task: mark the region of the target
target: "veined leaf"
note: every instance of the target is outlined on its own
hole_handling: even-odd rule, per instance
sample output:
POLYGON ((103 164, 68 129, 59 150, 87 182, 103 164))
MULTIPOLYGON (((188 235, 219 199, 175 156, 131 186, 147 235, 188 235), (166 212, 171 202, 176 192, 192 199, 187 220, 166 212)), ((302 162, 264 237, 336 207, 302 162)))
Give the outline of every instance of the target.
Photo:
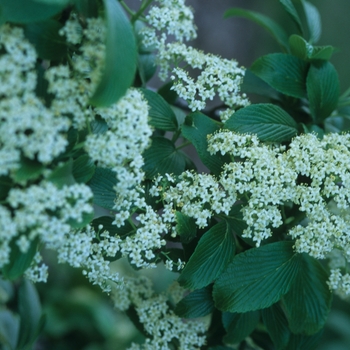
POLYGON ((195 219, 192 218, 185 215, 178 211, 175 213, 176 217, 176 230, 180 237, 182 242, 185 243, 189 243, 195 236, 196 238, 197 231, 197 227, 195 223, 195 219))
POLYGON ((278 91, 286 95, 299 98, 305 97, 306 93, 306 79, 308 68, 308 63, 293 55, 277 53, 273 53, 261 57, 256 60, 251 67, 252 72, 278 91))
POLYGON ((291 334, 290 337, 288 344, 283 350, 294 350, 298 349, 303 350, 303 349, 312 350, 316 349, 319 343, 323 333, 323 329, 317 333, 311 336, 304 335, 300 334, 291 334))
POLYGON ((226 121, 225 128, 241 133, 250 133, 257 134, 260 140, 265 141, 280 142, 289 140, 297 134, 297 125, 293 118, 286 112, 278 106, 271 104, 253 104, 237 111, 226 121))
POLYGON ((156 128, 161 130, 170 131, 176 131, 178 127, 177 120, 175 114, 169 105, 164 99, 164 98, 157 93, 147 89, 140 89, 142 93, 146 99, 150 108, 149 113, 150 120, 149 123, 156 128))
POLYGON ((274 21, 268 17, 257 12, 247 10, 238 8, 231 8, 224 13, 224 18, 235 16, 242 17, 251 20, 261 26, 269 32, 276 40, 283 49, 288 52, 288 38, 286 33, 282 27, 281 27, 274 21))
POLYGON ((180 284, 189 289, 199 289, 206 286, 216 279, 225 268, 234 255, 235 249, 235 244, 232 230, 226 221, 222 221, 211 228, 201 237, 195 250, 187 263, 178 280, 180 284))
POLYGON ((326 322, 330 309, 332 298, 332 294, 326 282, 328 277, 327 273, 319 261, 306 254, 301 254, 302 257, 299 270, 294 282, 289 291, 282 299, 284 304, 290 328, 293 333, 300 333, 308 335, 315 334, 323 328, 326 322))
POLYGON ((73 162, 71 158, 70 160, 63 164, 56 167, 52 172, 47 178, 47 180, 53 183, 59 188, 61 188, 66 185, 72 185, 76 183, 76 182, 73 176, 73 162))
POLYGON ((85 183, 89 181, 92 177, 95 171, 96 167, 94 164, 93 160, 86 154, 84 154, 73 161, 73 168, 72 172, 75 179, 78 183, 85 183))
POLYGON ((315 122, 316 121, 322 121, 330 115, 336 108, 338 103, 340 87, 339 84, 339 80, 337 72, 333 65, 329 62, 320 62, 318 63, 313 63, 310 68, 307 77, 307 92, 310 105, 310 110, 315 122))
POLYGON ((241 313, 266 308, 280 300, 282 296, 288 292, 291 286, 294 281, 299 268, 299 259, 298 255, 293 253, 293 243, 284 241, 269 244, 258 248, 254 248, 237 255, 215 282, 213 293, 215 303, 217 308, 224 311, 235 312, 241 313))
POLYGON ((106 14, 107 28, 105 63, 102 77, 96 90, 91 98, 91 104, 101 107, 108 106, 118 101, 126 92, 133 82, 136 70, 137 62, 137 56, 136 43, 132 27, 119 2, 114 0, 104 0, 106 14))
POLYGON ((310 38, 309 39, 310 43, 315 43, 320 39, 322 30, 321 17, 319 12, 317 8, 311 3, 307 1, 303 0, 302 1, 302 2, 309 31, 310 38))
POLYGON ((282 5, 286 11, 291 17, 294 22, 297 26, 300 33, 304 33, 303 32, 302 24, 300 18, 292 1, 293 0, 279 0, 279 1, 282 5))

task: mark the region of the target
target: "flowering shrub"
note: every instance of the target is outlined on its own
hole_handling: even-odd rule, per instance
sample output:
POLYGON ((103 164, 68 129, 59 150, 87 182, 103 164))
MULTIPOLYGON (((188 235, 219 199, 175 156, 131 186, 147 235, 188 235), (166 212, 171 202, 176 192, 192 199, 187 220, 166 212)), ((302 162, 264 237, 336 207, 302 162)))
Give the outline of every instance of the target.
POLYGON ((196 37, 193 12, 182 0, 142 0, 138 11, 131 10, 126 2, 114 0, 15 0, 1 3, 0 50, 0 263, 2 292, 13 283, 17 291, 18 311, 3 309, 0 313, 0 341, 5 349, 30 349, 45 326, 34 282, 46 282, 51 274, 44 257, 54 250, 58 261, 79 269, 88 280, 109 295, 116 309, 126 312, 144 336, 144 342, 131 344, 129 349, 230 349, 234 346, 245 349, 311 349, 317 346, 330 311, 333 292, 346 300, 350 293, 350 166, 350 137, 338 123, 345 113, 340 109, 349 103, 348 92, 340 97, 337 72, 329 61, 334 50, 333 46, 317 46, 320 24, 317 9, 307 1, 279 0, 296 25, 297 34, 287 35, 284 29, 267 17, 246 10, 230 9, 225 15, 248 17, 269 30, 280 44, 282 52, 259 57, 248 70, 236 62, 197 50, 186 43, 196 37), (160 294, 139 270, 163 268, 177 273, 177 280, 160 294), (190 156, 182 150, 192 143, 207 172, 199 173, 190 156), (169 81, 156 92, 147 84, 158 66, 161 79, 169 81), (118 267, 118 260, 126 260, 136 271, 127 273, 118 267), (269 103, 250 103, 249 94, 261 94, 269 103), (207 102, 216 96, 222 102, 218 109, 208 110, 207 102))

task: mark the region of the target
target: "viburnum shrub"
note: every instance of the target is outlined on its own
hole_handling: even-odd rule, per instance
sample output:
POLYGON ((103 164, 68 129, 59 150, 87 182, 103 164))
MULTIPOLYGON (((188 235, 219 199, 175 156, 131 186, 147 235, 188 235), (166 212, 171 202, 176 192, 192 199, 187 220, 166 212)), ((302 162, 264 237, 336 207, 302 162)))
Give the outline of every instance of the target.
POLYGON ((31 349, 45 324, 34 282, 46 282, 49 273, 44 256, 54 251, 59 262, 78 268, 89 281, 108 294, 116 308, 126 312, 145 337, 144 344, 131 344, 130 350, 145 349, 314 349, 320 340, 331 306, 333 293, 348 299, 350 291, 350 134, 345 133, 350 91, 340 96, 338 75, 330 60, 335 49, 331 46, 316 46, 321 30, 319 12, 306 0, 279 0, 295 25, 295 33, 288 33, 271 19, 256 12, 234 8, 228 10, 224 16, 241 16, 260 24, 274 36, 283 51, 259 57, 248 70, 231 60, 200 51, 188 44, 196 35, 192 9, 182 0, 142 0, 137 11, 130 9, 127 0, 4 0, 0 4, 0 259, 2 296, 10 285, 16 289, 18 305, 5 306, 6 298, 1 299, 0 340, 4 349, 31 349), (165 268, 179 276, 166 291, 157 294, 150 280, 139 270, 165 268), (157 92, 147 84, 159 67, 158 75, 165 83, 157 92), (134 273, 122 273, 115 262, 123 258, 135 269, 134 273), (251 94, 263 96, 265 103, 251 103, 251 94), (194 158, 199 159, 207 171, 197 172, 194 158), (215 97, 221 101, 214 109, 206 105, 215 97), (191 144, 197 151, 193 157, 185 150, 191 144))

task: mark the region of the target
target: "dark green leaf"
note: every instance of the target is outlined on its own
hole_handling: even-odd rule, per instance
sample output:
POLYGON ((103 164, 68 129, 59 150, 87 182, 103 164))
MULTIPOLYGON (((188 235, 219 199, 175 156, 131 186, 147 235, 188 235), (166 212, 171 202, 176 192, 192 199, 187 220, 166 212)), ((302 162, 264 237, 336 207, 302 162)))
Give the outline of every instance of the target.
POLYGON ((269 141, 278 142, 287 141, 297 134, 297 125, 293 118, 285 111, 276 105, 270 104, 253 104, 237 111, 226 121, 225 128, 241 133, 248 133, 257 134, 258 138, 263 141, 269 141))
POLYGON ((186 318, 193 318, 202 317, 207 315, 211 313, 214 309, 214 304, 211 293, 212 288, 209 286, 204 288, 196 290, 189 294, 176 305, 175 312, 178 316, 186 318))
MULTIPOLYGON (((231 319, 225 327, 227 331, 227 335, 223 339, 225 343, 232 344, 240 343, 244 339, 251 334, 256 327, 259 321, 260 315, 259 311, 250 311, 252 312, 240 313, 235 313, 230 315, 231 319)), ((223 318, 226 313, 223 313, 223 318)))
POLYGON ((103 225, 102 232, 105 230, 109 232, 111 236, 112 235, 118 235, 122 238, 123 238, 130 235, 134 233, 134 229, 128 221, 125 222, 123 226, 119 227, 113 224, 114 218, 112 217, 107 216, 103 216, 98 218, 97 218, 92 221, 92 225, 96 231, 99 231, 99 225, 103 225))
POLYGON ((91 189, 94 195, 93 203, 104 208, 112 210, 114 206, 114 201, 116 197, 116 192, 114 188, 117 182, 116 175, 112 170, 104 168, 97 167, 93 176, 89 182, 88 185, 91 189))
POLYGON ((171 90, 172 85, 173 87, 173 83, 174 82, 170 81, 159 88, 157 92, 160 95, 170 104, 174 104, 178 96, 176 92, 173 90, 171 90))
POLYGON ((306 79, 308 68, 308 63, 292 55, 277 53, 272 54, 266 55, 259 58, 255 61, 251 67, 252 72, 278 91, 286 95, 299 98, 303 98, 306 94, 306 79))
POLYGON ((146 178, 150 179, 154 178, 157 174, 164 175, 167 173, 172 173, 176 175, 180 174, 184 171, 186 163, 186 156, 182 152, 177 150, 174 144, 168 139, 161 137, 152 138, 152 143, 150 147, 143 153, 145 163, 143 168, 145 172, 146 178))
POLYGON ((297 26, 300 33, 304 33, 303 32, 302 24, 300 18, 292 1, 293 0, 279 0, 279 1, 282 5, 288 14, 290 15, 294 22, 297 26))
POLYGON ((47 178, 47 180, 55 184, 58 188, 62 188, 65 185, 72 185, 76 183, 76 182, 73 175, 73 162, 70 158, 70 160, 63 164, 55 168, 52 172, 47 178))
POLYGON ((6 199, 7 196, 13 185, 13 183, 10 177, 6 176, 0 176, 0 200, 2 200, 6 199))
POLYGON ((206 166, 215 174, 220 174, 222 166, 226 163, 231 161, 229 155, 223 156, 219 154, 212 155, 207 151, 208 146, 207 135, 212 134, 220 129, 220 126, 211 119, 205 115, 199 112, 195 112, 188 115, 185 120, 185 123, 181 126, 182 134, 185 138, 192 142, 196 149, 200 158, 204 164, 206 166))
POLYGON ((281 350, 285 348, 289 340, 290 334, 288 327, 288 322, 285 315, 283 311, 277 302, 268 308, 261 310, 262 318, 264 324, 277 350, 281 350))
POLYGON ((26 158, 22 157, 20 163, 20 167, 13 173, 12 177, 15 182, 20 182, 37 179, 41 174, 44 169, 44 165, 40 163, 35 160, 33 160, 26 158))
POLYGON ((319 261, 306 254, 302 254, 299 270, 294 282, 289 291, 283 298, 284 305, 290 328, 293 333, 302 333, 307 335, 311 335, 317 332, 324 327, 326 321, 329 313, 332 299, 332 294, 327 283, 328 275, 319 261))
POLYGON ((51 3, 47 1, 25 0, 0 0, 0 23, 8 22, 21 23, 31 23, 45 20, 49 18, 63 10, 68 4, 69 0, 56 1, 51 3))
POLYGON ((95 17, 99 16, 98 15, 98 0, 74 0, 74 4, 79 14, 80 14, 86 18, 95 17))
POLYGON ((167 102, 158 94, 150 90, 144 89, 140 89, 142 93, 146 99, 150 108, 149 113, 150 120, 149 123, 156 128, 161 130, 170 131, 176 131, 178 128, 177 120, 175 115, 173 111, 167 102))
POLYGON ((86 154, 79 157, 73 161, 73 175, 77 183, 85 183, 89 181, 92 177, 95 171, 96 167, 94 164, 93 160, 86 154))
POLYGON ((67 46, 63 36, 59 35, 59 30, 64 26, 59 22, 53 19, 49 19, 45 21, 32 23, 28 24, 24 27, 24 31, 25 35, 28 39, 34 46, 39 57, 43 59, 52 60, 59 60, 64 57, 67 53, 67 46))
POLYGON ((291 334, 289 342, 286 348, 282 349, 289 350, 311 350, 316 349, 316 348, 319 343, 323 333, 323 329, 317 333, 311 336, 309 336, 298 334, 291 334))
POLYGON ((139 54, 138 59, 138 68, 142 83, 145 84, 153 77, 156 71, 157 67, 155 63, 155 55, 152 53, 142 53, 144 54, 139 54))
POLYGON ((118 101, 126 92, 133 82, 136 70, 137 62, 137 55, 135 38, 132 27, 119 2, 114 0, 104 0, 107 24, 106 52, 105 65, 101 80, 95 92, 90 101, 93 105, 101 107, 107 106, 118 101))
POLYGON ((3 308, 0 312, 0 340, 5 350, 16 349, 16 347, 18 340, 19 333, 20 321, 17 315, 3 308))
POLYGON ((108 129, 108 125, 104 119, 99 116, 96 116, 94 120, 91 123, 91 129, 93 134, 104 134, 108 129))
POLYGON ((312 43, 315 43, 320 39, 322 30, 321 19, 319 12, 315 6, 309 2, 303 0, 302 2, 308 27, 309 31, 310 39, 308 40, 312 43))
POLYGON ((20 328, 18 349, 30 348, 33 343, 38 335, 38 331, 41 326, 41 318, 42 314, 40 301, 39 296, 34 285, 29 281, 27 279, 23 279, 20 287, 18 296, 19 304, 19 312, 21 319, 20 324, 20 328))
POLYGON ((225 268, 233 257, 235 252, 235 243, 231 228, 226 221, 222 221, 211 228, 201 237, 195 250, 187 263, 178 280, 180 284, 189 289, 199 289, 206 286, 215 280, 225 268))
POLYGON ((177 125, 181 126, 184 122, 186 117, 186 113, 180 108, 173 106, 171 106, 172 109, 176 117, 177 123, 177 125))
POLYGON ((224 18, 235 16, 242 17, 251 20, 266 29, 276 40, 284 50, 288 51, 288 38, 286 32, 274 21, 268 17, 261 14, 257 12, 246 10, 238 8, 231 8, 224 13, 224 18))
POLYGON ((185 215, 178 211, 175 213, 176 217, 177 226, 176 224, 176 230, 180 237, 182 242, 185 243, 189 243, 192 239, 196 237, 197 231, 197 227, 194 219, 185 215))
POLYGON ((242 313, 257 310, 268 307, 280 300, 282 296, 288 292, 293 282, 298 271, 299 263, 298 255, 293 253, 293 243, 284 241, 269 244, 258 248, 254 248, 237 255, 215 282, 213 294, 216 307, 223 311, 238 312, 242 313))
POLYGON ((14 280, 21 276, 29 267, 37 251, 38 239, 34 239, 36 240, 32 241, 28 250, 26 253, 22 253, 19 249, 17 243, 13 239, 10 245, 11 250, 10 255, 10 262, 2 268, 2 273, 5 278, 10 280, 14 280))
POLYGON ((318 63, 313 63, 310 68, 307 78, 307 90, 311 113, 315 121, 322 121, 330 115, 337 106, 339 97, 339 80, 337 72, 334 67, 330 62, 320 62, 318 63))

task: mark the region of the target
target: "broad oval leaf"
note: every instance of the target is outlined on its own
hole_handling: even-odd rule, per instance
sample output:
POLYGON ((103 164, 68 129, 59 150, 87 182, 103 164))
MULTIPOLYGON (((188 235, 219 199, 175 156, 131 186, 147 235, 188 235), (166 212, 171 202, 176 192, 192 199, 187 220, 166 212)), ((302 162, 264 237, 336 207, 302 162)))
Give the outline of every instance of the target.
POLYGON ((207 135, 212 134, 220 129, 220 126, 214 121, 205 115, 199 112, 189 114, 186 118, 185 123, 181 125, 182 135, 192 143, 196 149, 200 158, 204 165, 208 167, 213 174, 219 175, 221 171, 222 166, 226 163, 230 162, 230 158, 228 155, 222 156, 218 154, 212 156, 208 151, 208 146, 207 135))
POLYGON ((242 17, 251 20, 266 29, 276 40, 283 49, 288 52, 288 38, 286 33, 283 28, 278 25, 277 23, 268 17, 257 12, 247 10, 238 8, 231 8, 224 13, 224 18, 235 16, 242 17))
POLYGON ((101 79, 90 101, 94 106, 104 107, 108 106, 118 101, 126 92, 133 82, 136 70, 137 62, 137 52, 135 39, 132 27, 119 2, 114 0, 104 0, 106 14, 107 28, 106 44, 105 63, 101 79))
POLYGON ((195 250, 187 263, 178 280, 180 284, 189 289, 199 289, 206 286, 215 280, 225 268, 234 255, 235 251, 235 244, 233 234, 230 226, 226 221, 222 221, 211 228, 201 237, 195 250))
POLYGON ((180 175, 185 169, 186 163, 186 157, 184 153, 176 149, 175 144, 168 139, 162 137, 152 137, 152 143, 150 147, 146 149, 143 155, 145 163, 143 169, 145 172, 146 178, 152 179, 159 174, 164 175, 167 173, 171 173, 176 175, 180 175))
POLYGON ((292 1, 293 0, 279 0, 279 1, 282 5, 288 14, 289 14, 296 25, 297 26, 300 33, 303 33, 303 30, 301 20, 297 11, 292 1))
POLYGON ((85 183, 89 181, 92 177, 95 171, 96 167, 94 164, 93 160, 86 154, 79 157, 73 161, 73 170, 72 168, 73 175, 77 183, 85 183))
POLYGON ((193 291, 184 298, 176 305, 175 312, 178 316, 186 318, 196 318, 205 316, 213 312, 214 308, 214 302, 212 298, 212 289, 210 286, 204 288, 193 291))
POLYGON ((52 172, 47 178, 47 180, 53 183, 59 188, 61 188, 66 185, 68 186, 76 183, 75 179, 73 176, 73 162, 71 158, 70 160, 56 167, 52 172))
POLYGON ((318 63, 313 63, 310 68, 307 77, 307 92, 310 105, 310 110, 315 122, 322 121, 330 115, 336 108, 338 103, 340 87, 338 75, 336 70, 330 62, 320 62, 318 63))
POLYGON ((168 103, 164 99, 164 98, 157 93, 147 89, 140 89, 142 93, 146 99, 150 108, 149 113, 150 120, 149 123, 156 128, 161 130, 170 131, 176 131, 178 127, 177 120, 175 114, 168 103))
POLYGON ((226 121, 225 126, 227 129, 241 133, 250 133, 257 134, 260 140, 265 141, 280 142, 289 140, 297 134, 297 125, 293 118, 286 112, 278 106, 271 104, 253 104, 237 111, 226 121))
POLYGON ((273 53, 261 57, 256 60, 251 67, 252 72, 278 91, 286 95, 299 98, 305 97, 306 93, 306 79, 308 68, 308 63, 293 55, 278 53, 273 53))
POLYGON ((31 23, 45 20, 60 12, 66 7, 70 0, 55 1, 25 0, 0 0, 0 23, 8 22, 21 23, 31 23))
POLYGON ((290 329, 294 333, 300 333, 308 335, 315 334, 323 328, 326 322, 330 310, 332 298, 332 294, 327 283, 328 275, 320 262, 306 254, 302 254, 301 257, 300 267, 294 282, 289 291, 282 299, 288 320, 290 329))
MULTIPOLYGON (((44 169, 44 165, 35 160, 30 159, 23 157, 22 156, 20 162, 20 166, 12 175, 12 177, 15 182, 25 182, 29 180, 34 180, 38 178, 42 173, 44 169)), ((0 185, 1 187, 1 182, 0 185)))
POLYGON ((258 248, 254 248, 237 255, 215 282, 213 292, 215 304, 218 309, 225 311, 242 313, 266 308, 280 300, 282 296, 288 292, 295 279, 299 266, 299 259, 298 255, 293 253, 293 243, 284 241, 268 244, 258 248))
POLYGON ((322 30, 321 19, 321 18, 320 14, 318 10, 314 5, 307 1, 302 0, 302 3, 308 27, 310 36, 309 40, 311 43, 315 43, 320 39, 322 30))
POLYGON ((291 333, 290 338, 288 344, 283 350, 294 350, 298 349, 303 350, 303 349, 312 350, 316 349, 319 344, 320 341, 323 334, 323 330, 322 330, 317 333, 313 335, 309 336, 300 334, 295 334, 291 333))
POLYGON ((181 242, 185 243, 189 243, 192 239, 196 237, 197 231, 197 227, 194 219, 181 213, 181 212, 178 211, 175 213, 176 217, 176 230, 179 236, 180 236, 181 242))

